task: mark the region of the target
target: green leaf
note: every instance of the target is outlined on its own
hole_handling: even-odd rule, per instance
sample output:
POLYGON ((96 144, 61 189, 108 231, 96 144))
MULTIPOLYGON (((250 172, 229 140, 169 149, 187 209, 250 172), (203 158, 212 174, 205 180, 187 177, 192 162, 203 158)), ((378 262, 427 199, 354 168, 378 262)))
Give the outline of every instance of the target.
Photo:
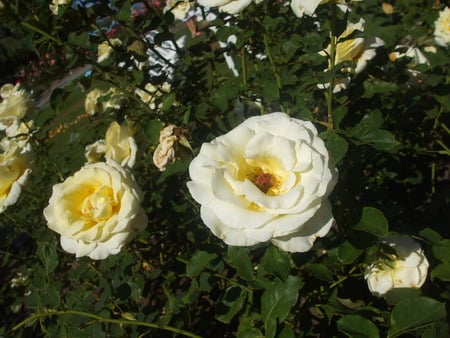
POLYGON ((300 287, 300 280, 298 277, 290 275, 284 282, 278 279, 274 280, 270 288, 266 289, 261 298, 261 314, 266 332, 266 337, 274 337, 276 330, 277 323, 285 320, 289 313, 292 306, 296 304, 298 296, 298 292, 300 287))
POLYGON ((277 247, 273 245, 268 246, 264 255, 259 265, 259 271, 264 272, 262 273, 272 274, 278 277, 282 280, 286 280, 290 273, 291 269, 290 265, 290 261, 286 254, 277 247))
POLYGON ((356 224, 354 228, 358 230, 364 231, 372 234, 378 237, 384 238, 388 236, 389 226, 387 221, 383 213, 379 210, 375 208, 371 207, 364 207, 363 209, 361 218, 358 224, 356 224))
POLYGON ((450 262, 450 239, 443 239, 437 244, 433 245, 432 250, 433 248, 433 253, 435 257, 444 262, 450 262))
POLYGON ((390 324, 390 328, 388 332, 388 337, 396 337, 411 331, 431 325, 437 322, 444 321, 447 315, 446 313, 445 304, 430 298, 424 297, 417 297, 403 300, 395 306, 391 313, 390 324))
POLYGON ((363 251, 362 249, 359 249, 352 245, 349 241, 346 241, 339 245, 337 252, 337 257, 340 262, 344 264, 350 264, 354 262, 356 258, 360 256, 363 251))
POLYGON ((37 255, 44 267, 44 269, 47 275, 54 271, 54 270, 58 264, 58 258, 55 245, 52 241, 51 243, 39 243, 38 246, 37 251, 37 255))
POLYGON ((230 265, 236 268, 238 275, 242 278, 248 281, 254 279, 253 265, 250 258, 247 248, 228 246, 227 255, 225 261, 230 265))
POLYGON ((327 281, 331 281, 333 278, 332 272, 330 270, 326 265, 317 263, 313 263, 305 266, 306 269, 315 277, 321 280, 327 281))
POLYGON ((345 315, 337 321, 337 329, 345 334, 349 337, 356 338, 363 338, 368 337, 375 338, 379 337, 379 332, 375 324, 369 320, 359 315, 345 315))
POLYGON ((377 94, 381 94, 390 93, 396 91, 398 87, 399 86, 392 82, 378 81, 365 81, 364 84, 364 89, 365 89, 364 93, 362 97, 365 98, 370 98, 377 94))
POLYGON ((222 300, 218 305, 216 311, 216 318, 220 321, 224 323, 229 324, 234 316, 241 310, 246 299, 247 294, 243 288, 239 286, 232 286, 227 288, 224 295, 222 300))
POLYGON ((448 262, 444 262, 446 263, 438 264, 431 272, 431 279, 433 280, 436 278, 446 282, 450 282, 450 263, 448 262))
POLYGON ((333 159, 335 164, 337 164, 345 155, 348 149, 348 143, 344 138, 333 132, 328 135, 326 142, 327 146, 329 150, 333 159))
POLYGON ((194 253, 194 254, 187 264, 186 268, 186 272, 187 276, 192 278, 197 276, 208 266, 211 261, 217 257, 217 255, 213 253, 211 253, 204 251, 198 251, 194 253))

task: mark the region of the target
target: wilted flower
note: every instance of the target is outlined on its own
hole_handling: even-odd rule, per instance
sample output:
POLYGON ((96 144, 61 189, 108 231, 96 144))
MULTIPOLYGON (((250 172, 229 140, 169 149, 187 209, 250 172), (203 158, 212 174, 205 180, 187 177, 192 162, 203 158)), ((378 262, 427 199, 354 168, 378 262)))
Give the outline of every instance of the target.
POLYGON ((121 40, 116 38, 112 38, 99 44, 98 46, 97 57, 97 62, 100 63, 108 59, 112 54, 114 50, 113 46, 114 47, 123 45, 121 40))
POLYGON ((104 259, 119 252, 124 244, 128 242, 147 226, 147 216, 141 206, 143 197, 140 189, 131 173, 122 167, 114 161, 87 164, 72 176, 68 177, 64 182, 54 185, 49 204, 43 211, 49 228, 61 235, 60 241, 63 249, 77 257, 88 256, 93 259, 104 259))
MULTIPOLYGON (((344 39, 356 31, 364 31, 365 20, 361 19, 358 23, 348 23, 345 31, 339 36, 335 52, 335 60, 334 65, 330 65, 330 67, 346 61, 352 62, 355 64, 354 73, 358 74, 366 68, 368 61, 376 56, 376 52, 375 48, 385 45, 383 41, 377 37, 372 37, 368 38, 358 37, 351 39, 344 39)), ((334 90, 335 93, 345 89, 350 81, 349 77, 342 79, 336 79, 334 90)), ((329 55, 331 48, 329 45, 325 51, 319 53, 323 55, 329 55)), ((343 68, 342 71, 348 73, 353 70, 350 68, 343 68)), ((321 87, 327 87, 328 84, 320 86, 321 87)))
POLYGON ((20 89, 20 85, 4 84, 0 89, 0 95, 1 99, 0 106, 0 130, 4 130, 14 123, 19 123, 19 120, 23 118, 33 107, 33 101, 28 93, 24 89, 20 89))
POLYGON ((251 117, 226 134, 218 137, 209 143, 203 144, 198 155, 192 161, 189 168, 191 181, 187 183, 191 195, 201 206, 201 218, 208 228, 228 245, 247 246, 269 241, 287 252, 304 252, 310 250, 316 238, 325 236, 329 231, 333 222, 332 212, 328 197, 337 180, 337 171, 331 162, 328 152, 313 123, 292 118, 284 113, 273 113, 266 115, 251 117))
POLYGON ((439 12, 439 16, 435 23, 434 37, 437 44, 443 47, 447 47, 449 45, 450 41, 450 8, 446 7, 445 9, 439 12))
POLYGON ((365 274, 369 289, 375 296, 384 296, 386 293, 395 288, 420 288, 426 280, 429 264, 419 244, 408 236, 392 236, 382 242, 394 249, 395 254, 391 256, 389 261, 383 261, 377 262, 369 266, 365 274))
POLYGON ((108 108, 119 109, 120 107, 121 96, 116 88, 111 88, 106 91, 97 88, 90 91, 87 95, 85 99, 85 109, 87 114, 92 115, 105 112, 108 108))
MULTIPOLYGON (((300 18, 304 15, 312 16, 319 5, 324 4, 330 2, 330 0, 291 0, 290 6, 296 16, 300 18)), ((347 0, 336 0, 335 2, 338 4, 346 5, 352 2, 353 1, 347 0)), ((352 0, 355 1, 363 1, 361 0, 352 0)))
POLYGON ((174 132, 177 126, 174 125, 169 125, 160 131, 159 143, 153 154, 153 162, 156 167, 161 171, 165 171, 167 164, 174 162, 175 158, 175 151, 174 146, 178 139, 174 132))
POLYGON ((161 108, 160 107, 161 105, 156 106, 155 102, 157 98, 163 95, 171 92, 171 85, 167 82, 162 83, 164 84, 158 85, 154 85, 150 83, 148 83, 144 86, 145 90, 139 89, 141 88, 136 88, 135 92, 145 104, 148 104, 151 109, 161 108))
POLYGON ((0 213, 4 211, 9 206, 15 204, 20 194, 23 186, 26 182, 31 172, 32 156, 30 146, 20 147, 19 144, 7 138, 3 138, 0 144, 0 213))
POLYGON ((175 0, 168 0, 164 9, 164 12, 170 11, 174 16, 176 20, 185 20, 187 17, 189 12, 192 8, 193 6, 191 2, 187 0, 181 0, 183 1, 175 0))

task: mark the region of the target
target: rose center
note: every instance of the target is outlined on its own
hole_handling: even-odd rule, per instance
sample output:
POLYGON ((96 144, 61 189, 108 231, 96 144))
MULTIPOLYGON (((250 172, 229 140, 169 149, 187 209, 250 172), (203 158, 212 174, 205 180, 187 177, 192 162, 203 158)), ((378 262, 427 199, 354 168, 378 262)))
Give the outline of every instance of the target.
POLYGON ((257 186, 259 190, 261 190, 264 194, 271 195, 278 195, 279 191, 278 187, 281 181, 274 175, 272 173, 266 172, 259 168, 257 169, 250 173, 249 173, 248 177, 251 182, 257 186))
POLYGON ((116 208, 116 203, 114 202, 112 189, 106 186, 102 186, 96 191, 91 194, 85 198, 82 204, 81 212, 84 217, 89 220, 101 221, 110 218, 116 208))

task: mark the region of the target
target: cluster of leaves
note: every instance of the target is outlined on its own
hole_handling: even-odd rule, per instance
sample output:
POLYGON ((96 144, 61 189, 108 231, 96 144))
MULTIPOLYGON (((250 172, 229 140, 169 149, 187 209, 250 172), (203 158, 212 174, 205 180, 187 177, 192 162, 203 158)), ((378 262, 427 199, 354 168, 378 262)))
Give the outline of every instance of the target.
MULTIPOLYGON (((415 67, 425 75, 417 82, 411 82, 406 61, 391 62, 387 56, 399 43, 421 47, 433 45, 432 32, 438 10, 430 0, 397 0, 392 15, 381 11, 382 1, 362 1, 347 16, 351 22, 363 17, 367 24, 364 35, 380 37, 386 42, 363 73, 352 79, 348 89, 333 96, 333 128, 320 130, 341 175, 331 198, 336 224, 328 236, 317 241, 310 253, 288 254, 269 244, 248 248, 228 247, 209 233, 199 218, 199 209, 186 190, 187 168, 193 154, 184 154, 163 173, 152 164, 152 153, 158 143, 159 131, 167 122, 185 128, 195 154, 202 143, 224 133, 249 116, 277 110, 326 126, 328 109, 324 93, 316 84, 329 82, 328 59, 318 54, 329 43, 330 6, 319 6, 316 17, 295 18, 289 7, 272 0, 250 5, 239 18, 217 13, 215 20, 198 22, 198 36, 192 38, 188 28, 159 7, 147 5, 143 15, 133 16, 132 1, 117 0, 88 7, 62 7, 59 15, 52 15, 46 1, 6 3, 1 16, 1 30, 17 31, 21 38, 7 51, 24 50, 39 56, 51 52, 67 59, 60 76, 89 65, 92 73, 51 92, 49 103, 32 115, 38 130, 32 137, 36 155, 33 177, 18 202, 0 215, 1 245, 0 253, 1 301, 0 336, 99 337, 166 337, 170 335, 221 337, 401 336, 444 337, 447 333, 450 270, 449 203, 448 131, 450 106, 448 49, 438 48, 437 53, 426 53, 431 65, 415 67), (136 137, 140 152, 134 173, 145 194, 144 207, 150 219, 147 229, 117 255, 98 262, 83 258, 77 259, 61 250, 56 234, 47 229, 42 213, 55 183, 76 172, 84 162, 84 147, 103 136, 109 122, 126 117, 137 121, 140 128, 136 137), (388 300, 371 296, 364 279, 364 270, 380 253, 379 242, 391 233, 406 233, 419 240, 430 263, 429 278, 421 290, 401 290, 388 300), (84 116, 84 97, 91 88, 118 88, 126 95, 121 109, 93 117, 84 116), (186 35, 185 45, 177 47, 178 62, 169 64, 174 76, 162 71, 155 77, 158 65, 153 64, 141 71, 137 63, 148 61, 147 51, 153 51, 164 42, 174 42, 186 35), (156 110, 144 105, 133 91, 149 82, 156 84, 171 80, 172 92, 157 97, 156 110), (113 34, 123 41, 106 63, 97 64, 97 46, 113 34), (225 53, 233 58, 238 77, 226 66, 225 53), (219 44, 235 34, 235 44, 219 44), (150 31, 157 31, 153 40, 145 38, 150 31)), ((23 84, 31 91, 42 93, 25 78, 23 84)))

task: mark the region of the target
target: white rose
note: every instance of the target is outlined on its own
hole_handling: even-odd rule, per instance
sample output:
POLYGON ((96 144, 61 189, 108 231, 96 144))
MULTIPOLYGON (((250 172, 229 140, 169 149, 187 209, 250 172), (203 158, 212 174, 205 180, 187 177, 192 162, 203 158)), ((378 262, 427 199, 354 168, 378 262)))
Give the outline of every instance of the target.
POLYGON ((187 184, 190 192, 194 199, 201 204, 201 218, 214 234, 229 245, 248 246, 263 242, 270 241, 285 251, 304 252, 311 248, 316 238, 325 236, 331 228, 333 218, 328 197, 337 180, 337 171, 331 163, 328 152, 323 141, 318 136, 317 131, 312 123, 292 118, 284 113, 274 113, 266 115, 251 117, 226 134, 202 145, 199 154, 190 164, 189 173, 192 180, 187 184))
POLYGON ((426 280, 429 264, 419 244, 413 240, 408 236, 394 236, 388 238, 382 242, 393 248, 396 253, 390 262, 378 262, 369 266, 365 274, 369 289, 375 296, 382 296, 394 288, 420 288, 426 280))
POLYGON ((0 89, 0 130, 4 130, 14 123, 23 118, 27 112, 31 110, 33 106, 33 101, 30 96, 25 90, 21 89, 19 83, 14 86, 11 84, 4 84, 0 89))
POLYGON ((108 108, 119 109, 121 105, 120 104, 121 97, 116 88, 112 88, 107 91, 105 91, 97 88, 92 90, 86 95, 85 102, 85 107, 86 113, 90 115, 94 115, 97 113, 101 113, 105 112, 108 108))
MULTIPOLYGON (((352 39, 348 39, 337 43, 335 53, 335 60, 334 65, 347 61, 351 61, 355 64, 354 73, 358 74, 365 69, 369 60, 373 59, 376 55, 376 48, 380 47, 384 45, 384 41, 376 37, 357 37, 352 39)), ((338 40, 346 38, 356 31, 364 31, 365 20, 361 18, 359 22, 355 23, 348 23, 345 31, 340 36, 338 40)), ((336 93, 343 89, 345 89, 350 81, 350 77, 345 77, 342 79, 336 79, 334 91, 336 93)), ((329 55, 331 48, 329 45, 325 51, 319 52, 323 55, 329 55)), ((349 68, 343 68, 342 71, 350 73, 353 70, 349 68)), ((327 88, 329 84, 318 86, 322 88, 327 88)), ((329 67, 334 66, 330 64, 329 67)))
MULTIPOLYGON (((330 0, 291 0, 290 6, 296 16, 300 18, 304 16, 305 15, 312 16, 319 5, 324 4, 330 2, 330 0)), ((353 1, 345 0, 336 0, 335 2, 342 5, 346 5, 352 2, 353 1)), ((355 1, 363 1, 361 0, 352 0, 355 1)))
POLYGON ((415 47, 409 47, 402 45, 395 46, 395 51, 389 54, 389 59, 393 62, 399 59, 406 57, 410 59, 407 65, 408 69, 405 71, 411 76, 410 83, 413 84, 416 82, 421 82, 423 77, 421 72, 409 68, 413 68, 418 65, 423 64, 430 65, 429 61, 419 48, 415 47))
POLYGON ((0 154, 0 213, 4 211, 7 207, 16 203, 19 196, 22 190, 23 185, 25 184, 31 172, 30 166, 32 162, 31 149, 29 146, 22 148, 17 145, 19 144, 5 138, 0 143, 0 150, 3 150, 0 154))
POLYGON ((230 14, 237 14, 243 10, 251 4, 253 0, 199 0, 198 2, 201 6, 208 7, 218 7, 219 11, 224 12, 230 14))
POLYGON ((113 47, 119 46, 123 45, 121 40, 116 38, 113 38, 108 41, 105 41, 99 44, 97 48, 97 62, 100 63, 106 60, 111 56, 114 51, 113 47))
POLYGON ((447 47, 450 43, 450 8, 446 7, 445 9, 439 12, 439 16, 435 23, 434 37, 437 44, 443 47, 447 47))
POLYGON ((126 121, 121 125, 115 121, 113 121, 106 132, 105 141, 105 159, 111 159, 122 165, 131 168, 134 166, 136 158, 137 149, 137 145, 133 136, 135 132, 134 125, 130 122, 126 121))
POLYGON ((49 228, 61 235, 60 241, 63 249, 77 257, 88 256, 93 259, 105 259, 107 256, 117 254, 124 244, 128 242, 147 226, 147 217, 141 206, 142 193, 132 174, 113 161, 87 164, 72 176, 67 178, 64 182, 54 185, 52 195, 49 201, 49 205, 43 210, 49 228))

